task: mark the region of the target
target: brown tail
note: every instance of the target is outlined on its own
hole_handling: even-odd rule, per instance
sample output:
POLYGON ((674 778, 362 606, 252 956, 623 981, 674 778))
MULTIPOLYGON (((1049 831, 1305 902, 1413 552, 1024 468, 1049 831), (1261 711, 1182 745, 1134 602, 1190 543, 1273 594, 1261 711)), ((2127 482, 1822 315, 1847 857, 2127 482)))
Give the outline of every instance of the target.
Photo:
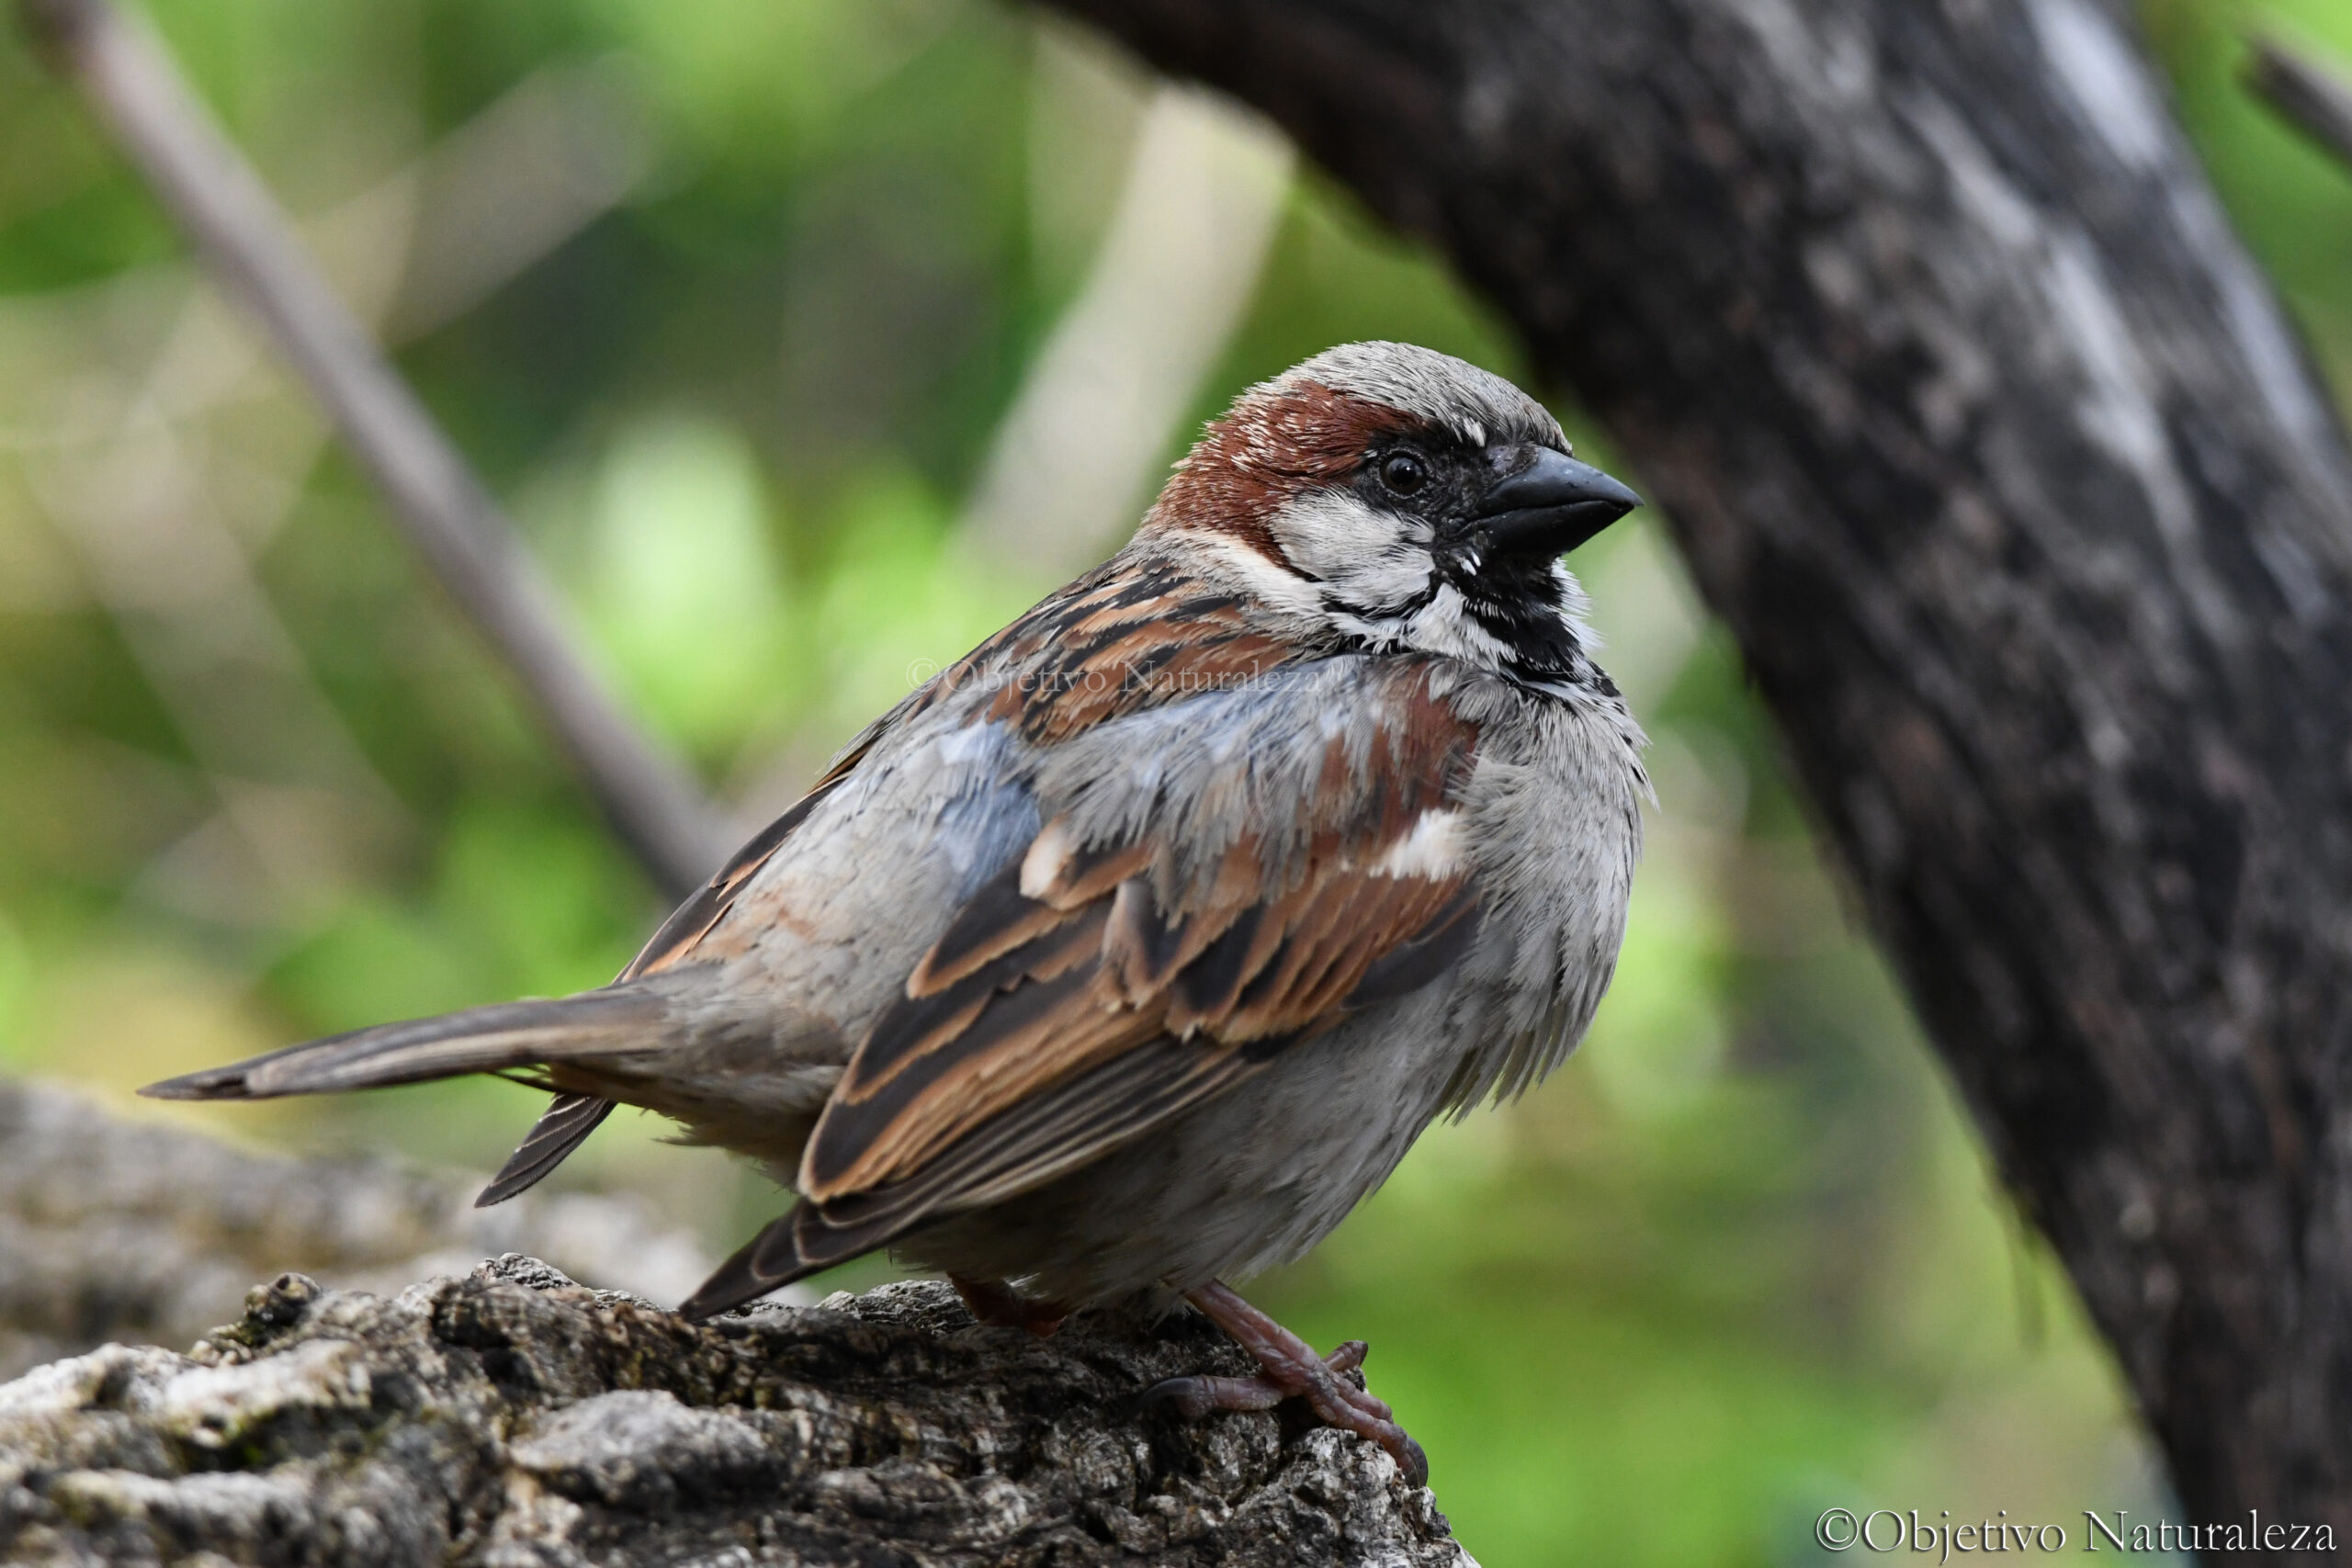
MULTIPOLYGON (((660 1042, 668 1021, 664 998, 651 988, 632 982, 562 998, 497 1004, 332 1036, 148 1086, 141 1094, 168 1100, 254 1100, 413 1083, 474 1073, 507 1072, 641 1049, 660 1042)), ((560 1094, 548 1114, 479 1201, 495 1202, 520 1191, 550 1171, 601 1122, 611 1102, 560 1094)))
POLYGON ((148 1086, 141 1094, 168 1100, 254 1100, 415 1083, 473 1073, 509 1070, 579 1059, 651 1044, 663 1028, 668 1009, 661 996, 633 986, 617 986, 563 998, 503 1003, 334 1035, 148 1086))

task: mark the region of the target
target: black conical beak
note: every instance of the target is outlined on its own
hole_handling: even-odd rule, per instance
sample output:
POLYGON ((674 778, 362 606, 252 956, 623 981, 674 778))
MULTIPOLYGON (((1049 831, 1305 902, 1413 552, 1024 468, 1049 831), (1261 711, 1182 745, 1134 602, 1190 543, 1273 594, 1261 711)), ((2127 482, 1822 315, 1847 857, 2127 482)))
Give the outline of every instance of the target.
POLYGON ((1483 499, 1472 526, 1486 536, 1487 547, 1498 554, 1555 557, 1579 546, 1643 502, 1640 496, 1604 472, 1548 447, 1532 446, 1518 449, 1530 455, 1493 485, 1483 499))

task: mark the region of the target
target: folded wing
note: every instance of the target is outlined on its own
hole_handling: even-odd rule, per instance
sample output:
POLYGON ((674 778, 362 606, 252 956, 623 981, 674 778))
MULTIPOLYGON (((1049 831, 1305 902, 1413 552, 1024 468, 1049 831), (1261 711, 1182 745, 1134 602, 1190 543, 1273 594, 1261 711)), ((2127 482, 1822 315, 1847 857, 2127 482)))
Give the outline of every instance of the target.
POLYGON ((1383 687, 1358 694, 1354 728, 1336 727, 1298 781, 1297 814, 1277 837, 1240 833, 1214 847, 1195 841, 1219 817, 1165 800, 1128 832, 1090 833, 1076 808, 1050 819, 1024 852, 961 908, 862 1043, 808 1143, 798 1178, 803 1201, 729 1260, 683 1310, 706 1316, 890 1241, 936 1217, 1011 1198, 1085 1164, 1259 1071, 1290 1043, 1434 980, 1458 959, 1477 930, 1479 901, 1459 797, 1476 759, 1477 730, 1432 688, 1430 670, 1409 664, 1364 677, 1383 687))

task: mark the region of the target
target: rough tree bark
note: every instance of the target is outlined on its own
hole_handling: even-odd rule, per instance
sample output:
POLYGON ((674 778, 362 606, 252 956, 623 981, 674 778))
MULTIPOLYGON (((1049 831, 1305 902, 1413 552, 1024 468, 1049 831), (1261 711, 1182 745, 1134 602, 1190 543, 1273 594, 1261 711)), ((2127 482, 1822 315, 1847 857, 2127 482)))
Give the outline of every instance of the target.
POLYGON ((1473 1568, 1430 1503, 1374 1445, 1262 1414, 1191 1425, 1135 1409, 1135 1391, 1209 1364, 1238 1374, 1247 1360, 1204 1320, 1188 1313, 1151 1326, 1081 1315, 1052 1340, 975 1325, 946 1286, 922 1282, 693 1325, 631 1296, 587 1291, 537 1260, 511 1254, 463 1279, 432 1280, 391 1297, 325 1291, 296 1273, 252 1292, 244 1316, 186 1355, 113 1345, 0 1387, 0 1560, 24 1564, 177 1562, 510 1568, 729 1562, 908 1564, 911 1568, 1077 1568, 1100 1563, 1473 1568))
POLYGON ((1157 65, 1225 87, 1268 112, 1387 220, 1435 242, 1609 427, 1669 515, 1704 594, 1731 625, 1866 908, 2018 1197, 2052 1240, 2117 1352, 2193 1513, 2352 1522, 2352 491, 2343 433, 2267 288, 2232 235, 2120 13, 2092 0, 1051 0, 1127 40, 1157 65))
POLYGON ((1249 1371, 1247 1357, 1188 1309, 1160 1323, 1085 1314, 1051 1340, 977 1325, 945 1286, 916 1283, 808 1306, 770 1302, 698 1329, 628 1291, 593 1291, 517 1252, 474 1268, 503 1244, 548 1248, 587 1276, 677 1298, 707 1274, 709 1261, 625 1198, 534 1194, 487 1213, 468 1206, 474 1185, 371 1160, 299 1160, 245 1153, 192 1134, 116 1118, 65 1090, 0 1084, 0 1375, 76 1350, 0 1386, 0 1562, 19 1563, 466 1564, 514 1568, 730 1562, 902 1563, 917 1568, 1311 1563, 1359 1568, 1472 1568, 1426 1489, 1408 1486, 1378 1447, 1308 1425, 1299 1408, 1187 1425, 1136 1398, 1162 1376, 1249 1371), (329 1290, 303 1273, 245 1292, 252 1274, 291 1264, 360 1289, 329 1290))

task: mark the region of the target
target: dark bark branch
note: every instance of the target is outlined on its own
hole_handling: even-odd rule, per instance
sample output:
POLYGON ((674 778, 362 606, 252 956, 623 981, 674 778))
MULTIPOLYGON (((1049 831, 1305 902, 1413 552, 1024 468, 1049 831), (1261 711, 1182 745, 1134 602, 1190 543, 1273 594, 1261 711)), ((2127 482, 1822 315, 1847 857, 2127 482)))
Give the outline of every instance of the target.
POLYGON ((2246 85, 2281 116, 2352 170, 2352 84, 2276 39, 2256 39, 2252 44, 2245 69, 2246 85))
POLYGON ((1538 362, 1602 417, 1669 514, 1704 593, 1734 629, 1833 841, 2016 1192, 2054 1242, 2125 1370, 2192 1511, 2352 1524, 2352 470, 2339 425, 2267 286, 2232 235, 2122 18, 2096 0, 1057 0, 1172 71, 1222 85, 1270 113, 1387 220, 1431 240, 1516 321, 1538 362))
POLYGON ((708 875, 724 852, 709 810, 685 768, 631 723, 572 644, 552 591, 487 491, 305 254, 289 220, 181 76, 166 51, 143 22, 103 0, 21 0, 29 28, 91 102, 224 290, 259 322, 326 409, 355 455, 390 503, 392 515, 480 632, 502 657, 615 829, 669 895, 683 897, 708 875))

